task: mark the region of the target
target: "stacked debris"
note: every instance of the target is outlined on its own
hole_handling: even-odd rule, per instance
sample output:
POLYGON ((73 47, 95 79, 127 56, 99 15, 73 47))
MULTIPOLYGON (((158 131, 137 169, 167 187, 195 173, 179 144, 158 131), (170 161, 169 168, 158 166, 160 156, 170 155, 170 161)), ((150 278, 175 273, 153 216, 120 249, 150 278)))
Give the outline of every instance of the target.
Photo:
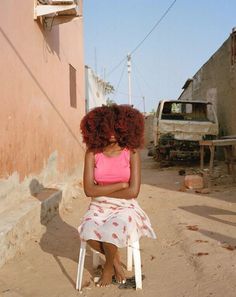
POLYGON ((182 191, 187 191, 188 189, 193 190, 198 193, 202 193, 206 194, 210 192, 210 188, 214 187, 215 186, 229 186, 235 184, 236 180, 232 174, 228 174, 227 169, 224 162, 217 162, 217 164, 215 164, 214 169, 212 174, 210 174, 209 169, 204 169, 202 170, 194 168, 180 169, 179 171, 179 175, 185 176, 183 184, 179 190, 182 191))

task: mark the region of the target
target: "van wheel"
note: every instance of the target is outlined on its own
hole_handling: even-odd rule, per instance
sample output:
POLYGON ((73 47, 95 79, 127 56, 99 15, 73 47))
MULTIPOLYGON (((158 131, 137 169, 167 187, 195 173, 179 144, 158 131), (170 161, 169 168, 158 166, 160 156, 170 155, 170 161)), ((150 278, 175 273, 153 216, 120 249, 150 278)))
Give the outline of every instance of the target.
POLYGON ((155 149, 153 157, 154 157, 155 161, 159 162, 165 159, 164 155, 158 150, 160 149, 155 149))
POLYGON ((148 151, 147 155, 153 157, 154 155, 154 148, 149 148, 148 151))

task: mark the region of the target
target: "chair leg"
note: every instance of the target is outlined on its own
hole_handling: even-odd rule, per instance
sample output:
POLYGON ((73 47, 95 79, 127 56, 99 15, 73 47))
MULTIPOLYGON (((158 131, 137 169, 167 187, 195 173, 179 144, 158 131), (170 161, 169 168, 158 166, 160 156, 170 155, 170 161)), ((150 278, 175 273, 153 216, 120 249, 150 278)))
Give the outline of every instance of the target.
POLYGON ((141 258, 140 254, 139 241, 137 241, 132 244, 133 257, 134 261, 135 277, 136 286, 136 290, 138 289, 142 289, 142 282, 141 265, 141 258))
MULTIPOLYGON (((142 289, 142 285, 141 264, 141 258, 140 254, 139 241, 135 241, 137 242, 132 243, 132 245, 129 244, 127 250, 127 269, 128 271, 132 271, 132 254, 133 256, 134 261, 135 275, 136 289, 142 289)), ((84 266, 85 257, 86 251, 86 242, 81 242, 81 244, 79 256, 79 260, 77 273, 76 286, 76 290, 77 290, 81 291, 84 266)), ((93 267, 96 269, 99 263, 99 253, 95 251, 93 251, 93 267)))
POLYGON ((130 243, 128 241, 127 254, 127 271, 132 271, 132 247, 130 243))
POLYGON ((99 252, 92 249, 93 255, 93 269, 97 269, 98 266, 100 262, 99 252))
POLYGON ((84 242, 81 242, 79 257, 78 269, 77 272, 76 289, 77 290, 81 291, 82 281, 84 265, 86 250, 86 242, 82 241, 84 242))

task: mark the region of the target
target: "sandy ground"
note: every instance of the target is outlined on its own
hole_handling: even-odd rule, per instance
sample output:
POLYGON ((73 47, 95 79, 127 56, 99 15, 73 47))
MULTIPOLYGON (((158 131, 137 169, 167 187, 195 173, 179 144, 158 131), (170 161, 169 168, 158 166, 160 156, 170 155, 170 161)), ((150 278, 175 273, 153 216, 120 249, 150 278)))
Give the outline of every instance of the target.
MULTIPOLYGON (((184 178, 178 175, 178 167, 167 168, 160 170, 152 159, 144 156, 142 173, 143 177, 141 191, 138 199, 141 206, 148 214, 158 237, 157 240, 141 239, 142 272, 145 276, 142 292, 131 289, 119 289, 114 284, 107 288, 96 288, 91 279, 92 271, 91 253, 88 248, 83 281, 84 287, 82 293, 75 291, 75 284, 79 246, 79 241, 76 230, 81 218, 87 207, 89 200, 85 197, 72 200, 72 208, 55 217, 47 226, 41 238, 32 238, 28 245, 27 249, 4 266, 0 271, 0 297, 65 297, 84 296, 93 297, 112 296, 116 297, 135 296, 188 297, 236 297, 236 231, 236 187, 222 187, 214 189, 210 194, 205 195, 196 193, 192 191, 182 192, 178 191, 184 178)), ((122 259, 125 264, 126 250, 122 249, 122 259)))

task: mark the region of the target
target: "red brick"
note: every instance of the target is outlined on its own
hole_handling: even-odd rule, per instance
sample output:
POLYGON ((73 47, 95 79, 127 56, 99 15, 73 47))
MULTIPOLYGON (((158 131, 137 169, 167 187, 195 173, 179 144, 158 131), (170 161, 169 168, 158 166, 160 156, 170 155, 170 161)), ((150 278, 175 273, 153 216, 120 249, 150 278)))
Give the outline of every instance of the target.
POLYGON ((197 175, 186 175, 185 177, 184 184, 186 188, 193 189, 199 189, 203 188, 203 178, 201 176, 197 175))

